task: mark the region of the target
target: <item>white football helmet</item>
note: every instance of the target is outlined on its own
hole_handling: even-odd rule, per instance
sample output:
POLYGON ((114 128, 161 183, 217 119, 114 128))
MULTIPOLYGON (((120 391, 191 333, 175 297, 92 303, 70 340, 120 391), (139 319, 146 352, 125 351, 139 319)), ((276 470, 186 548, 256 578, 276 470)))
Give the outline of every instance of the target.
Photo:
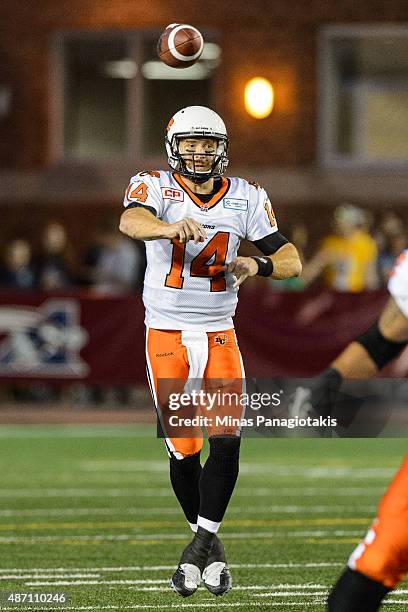
POLYGON ((219 177, 225 173, 228 163, 228 138, 225 124, 219 115, 209 108, 201 106, 190 106, 180 110, 170 119, 166 131, 165 143, 169 166, 175 171, 196 183, 202 183, 213 177, 219 177), (193 156, 193 169, 188 168, 179 151, 179 140, 186 137, 211 137, 217 139, 218 144, 211 169, 207 171, 196 171, 193 156))

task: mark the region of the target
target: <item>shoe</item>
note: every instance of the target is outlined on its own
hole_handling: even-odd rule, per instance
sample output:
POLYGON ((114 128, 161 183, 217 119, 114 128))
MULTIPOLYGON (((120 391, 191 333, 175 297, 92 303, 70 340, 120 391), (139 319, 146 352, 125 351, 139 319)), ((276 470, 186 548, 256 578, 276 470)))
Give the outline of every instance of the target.
POLYGON ((199 527, 197 532, 192 540, 183 551, 179 564, 171 580, 171 585, 174 591, 183 597, 187 597, 193 595, 200 585, 202 573, 207 564, 207 561, 214 541, 215 535, 199 527))
POLYGON ((209 592, 217 596, 223 595, 232 588, 232 578, 226 560, 224 547, 219 538, 215 536, 211 551, 207 561, 207 564, 202 574, 202 578, 205 586, 209 592))
POLYGON ((171 580, 171 585, 174 591, 183 597, 187 597, 194 594, 201 582, 201 573, 198 567, 189 563, 180 563, 171 580))

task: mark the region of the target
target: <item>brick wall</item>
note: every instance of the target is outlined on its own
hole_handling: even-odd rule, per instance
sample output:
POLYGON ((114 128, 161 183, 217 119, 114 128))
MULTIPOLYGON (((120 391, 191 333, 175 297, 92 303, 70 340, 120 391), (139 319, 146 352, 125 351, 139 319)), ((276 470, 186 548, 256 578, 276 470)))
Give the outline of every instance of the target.
POLYGON ((319 27, 329 23, 375 22, 400 22, 407 19, 407 0, 360 0, 327 1, 313 0, 208 0, 204 3, 185 0, 39 0, 3 0, 0 4, 0 83, 11 84, 13 91, 13 106, 11 116, 0 122, 0 167, 25 169, 40 169, 47 165, 49 138, 49 45, 52 34, 58 30, 76 29, 99 30, 108 29, 161 28, 168 23, 186 21, 203 28, 213 28, 219 31, 223 49, 223 57, 215 106, 226 118, 232 137, 231 155, 237 164, 302 167, 313 164, 315 158, 316 104, 316 46, 319 27), (247 77, 260 73, 269 78, 275 86, 276 102, 274 111, 270 118, 260 122, 250 119, 243 110, 242 86, 247 77))

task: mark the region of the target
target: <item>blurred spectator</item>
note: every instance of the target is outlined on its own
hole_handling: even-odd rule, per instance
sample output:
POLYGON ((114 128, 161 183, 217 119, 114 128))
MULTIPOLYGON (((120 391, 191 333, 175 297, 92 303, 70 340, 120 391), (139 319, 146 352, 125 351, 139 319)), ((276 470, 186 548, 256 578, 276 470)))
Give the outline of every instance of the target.
POLYGON ((384 285, 387 283, 395 261, 398 256, 407 246, 408 242, 406 233, 404 229, 404 224, 401 218, 397 214, 392 211, 386 211, 379 224, 378 230, 375 236, 376 241, 378 246, 379 254, 377 265, 380 282, 384 285))
POLYGON ((68 248, 66 232, 64 227, 59 222, 51 221, 45 228, 42 238, 41 250, 36 261, 36 271, 38 288, 45 290, 56 290, 68 288, 72 285, 72 277, 70 271, 68 248))
POLYGON ((310 284, 322 274, 325 286, 341 291, 359 292, 365 289, 372 289, 378 287, 378 278, 376 269, 377 253, 377 245, 366 229, 368 221, 363 210, 349 204, 345 204, 336 208, 334 215, 334 233, 324 238, 320 248, 313 258, 305 265, 302 277, 306 284, 310 284))
POLYGON ((126 294, 134 290, 142 282, 145 264, 143 252, 134 242, 120 234, 116 223, 106 225, 100 228, 94 243, 88 251, 86 258, 87 274, 90 284, 97 292, 117 295, 126 294))
POLYGON ((6 288, 29 290, 35 288, 35 276, 33 267, 31 261, 31 248, 28 242, 23 239, 16 239, 9 243, 6 248, 4 263, 0 271, 0 286, 6 288))

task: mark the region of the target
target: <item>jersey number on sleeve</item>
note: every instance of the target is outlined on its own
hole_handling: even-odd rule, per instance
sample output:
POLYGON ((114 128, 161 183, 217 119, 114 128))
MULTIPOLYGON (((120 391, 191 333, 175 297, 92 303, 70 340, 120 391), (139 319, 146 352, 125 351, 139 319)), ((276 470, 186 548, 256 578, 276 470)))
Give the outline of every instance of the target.
MULTIPOLYGON (((223 268, 227 253, 229 237, 229 232, 217 232, 214 236, 197 256, 191 261, 190 268, 190 277, 197 277, 210 278, 210 292, 226 291, 226 282, 223 268)), ((166 276, 165 286, 178 289, 182 289, 184 281, 183 273, 186 245, 173 238, 172 242, 173 246, 172 261, 170 271, 166 276)))
POLYGON ((271 204, 268 199, 264 204, 264 207, 269 221, 271 226, 274 227, 276 226, 276 220, 274 212, 271 204))
POLYGON ((129 186, 126 194, 128 200, 135 200, 141 203, 145 203, 148 196, 148 186, 143 182, 132 188, 133 184, 129 186))

